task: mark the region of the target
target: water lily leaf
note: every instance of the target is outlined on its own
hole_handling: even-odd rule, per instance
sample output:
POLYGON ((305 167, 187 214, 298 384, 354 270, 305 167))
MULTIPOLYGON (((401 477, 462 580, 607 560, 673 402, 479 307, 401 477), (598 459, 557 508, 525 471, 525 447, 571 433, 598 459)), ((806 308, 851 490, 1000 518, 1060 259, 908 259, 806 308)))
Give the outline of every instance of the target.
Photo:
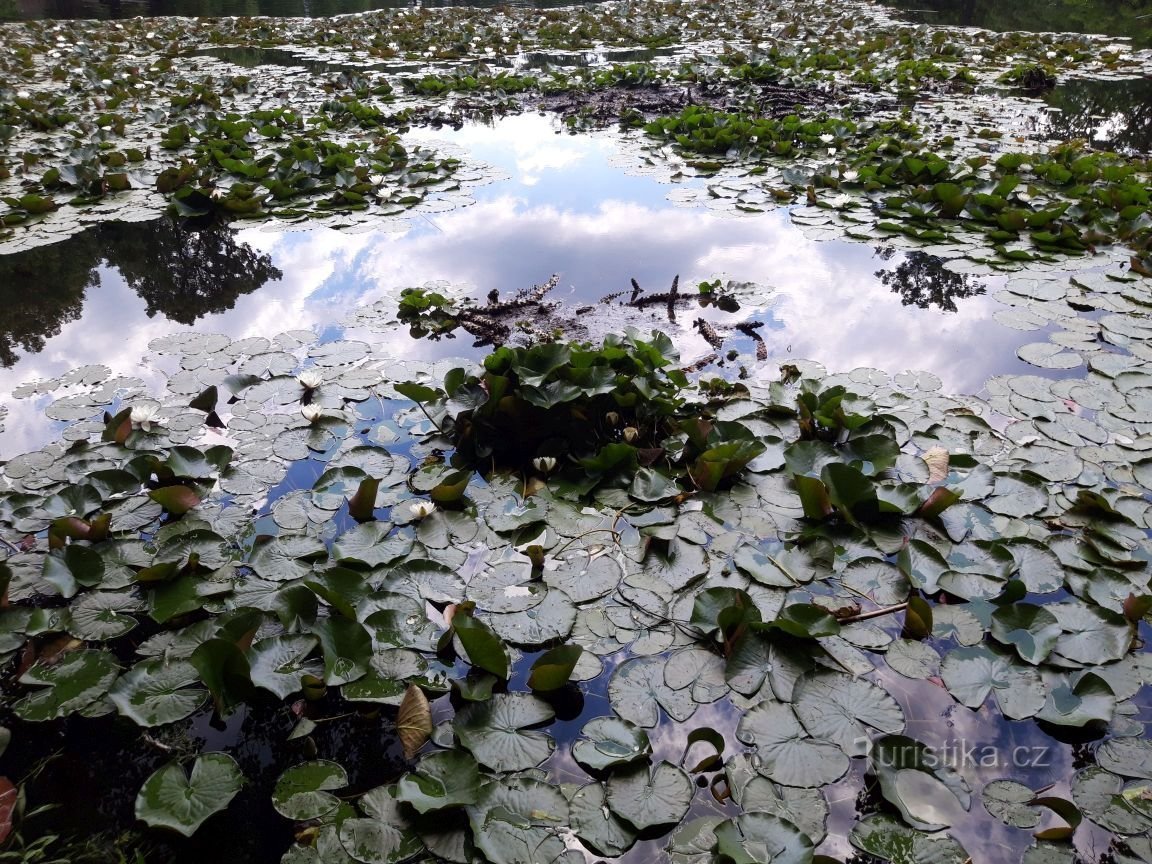
POLYGON ((881 814, 874 814, 856 822, 848 838, 853 846, 892 864, 965 864, 970 858, 961 845, 951 836, 930 836, 905 826, 892 817, 881 814))
POLYGON ((581 765, 590 771, 601 771, 641 759, 651 754, 652 750, 647 733, 633 724, 615 717, 595 717, 588 721, 581 731, 581 736, 572 745, 572 757, 581 765))
POLYGON ((1039 823, 1041 814, 1036 808, 1029 805, 1036 794, 1028 787, 1016 781, 1005 779, 991 781, 986 784, 981 794, 983 804, 990 814, 1010 826, 1020 828, 1031 828, 1039 823))
POLYGON ((1025 603, 1015 603, 998 608, 991 616, 991 635, 1003 644, 1014 648, 1022 660, 1036 666, 1045 659, 1056 644, 1062 630, 1055 616, 1043 607, 1025 603))
POLYGON ((792 822, 769 813, 752 812, 742 814, 715 827, 714 832, 717 840, 716 853, 723 860, 730 861, 734 864, 809 864, 813 859, 813 841, 792 822))
POLYGON ((958 803, 966 811, 970 808, 971 790, 963 777, 929 748, 920 742, 902 735, 886 735, 873 742, 869 753, 871 770, 879 780, 881 793, 886 800, 898 809, 905 823, 914 828, 924 831, 936 831, 951 825, 951 815, 958 803))
POLYGON ((318 661, 306 659, 320 642, 314 635, 299 634, 278 636, 260 640, 253 644, 248 656, 252 683, 271 692, 282 699, 300 691, 302 687, 301 679, 303 675, 322 676, 324 667, 318 661))
POLYGON ((647 502, 656 502, 673 498, 682 491, 676 482, 662 472, 649 468, 640 468, 634 475, 629 491, 630 495, 637 500, 647 502))
POLYGON ((193 762, 190 776, 186 776, 183 767, 176 761, 170 762, 151 775, 144 783, 136 799, 135 816, 150 826, 168 828, 189 838, 212 815, 225 809, 244 784, 244 778, 235 760, 225 753, 204 753, 193 762))
POLYGON ((473 577, 467 587, 467 597, 480 609, 496 613, 521 612, 539 605, 547 596, 547 586, 535 578, 531 567, 526 564, 507 563, 498 565, 473 577))
POLYGON ((520 612, 492 614, 488 617, 493 631, 501 638, 514 645, 533 647, 566 638, 571 632, 576 620, 576 609, 570 598, 561 590, 547 587, 544 599, 534 607, 520 612))
POLYGON ((664 678, 664 659, 656 657, 642 657, 627 660, 616 667, 609 682, 608 693, 612 707, 621 718, 641 727, 653 727, 658 723, 661 707, 675 720, 682 722, 690 718, 698 707, 687 690, 674 690, 666 685, 664 678))
POLYGON ((594 782, 581 787, 572 793, 569 802, 571 825, 576 836, 590 849, 599 855, 614 857, 624 854, 633 846, 637 838, 637 832, 608 808, 606 789, 600 784, 594 782))
POLYGON ((1103 768, 1125 777, 1135 778, 1152 779, 1152 741, 1142 738, 1113 738, 1101 744, 1096 753, 1097 762, 1103 768))
POLYGON ((194 574, 187 574, 166 582, 156 583, 149 592, 149 614, 155 622, 163 624, 177 617, 203 608, 210 598, 229 593, 233 590, 233 583, 225 579, 206 579, 194 574))
POLYGON ((624 575, 620 565, 612 555, 602 555, 589 559, 586 553, 581 552, 561 559, 560 564, 555 570, 546 571, 542 579, 548 586, 559 589, 569 596, 574 603, 584 603, 604 596, 616 589, 624 575))
POLYGON ((527 682, 529 687, 537 691, 547 691, 559 689, 568 683, 573 671, 583 652, 582 645, 568 644, 546 651, 533 663, 527 682))
POLYGON ((424 845, 416 831, 414 822, 406 816, 389 787, 376 787, 360 797, 359 805, 369 818, 348 818, 339 822, 339 837, 344 850, 356 860, 365 864, 398 864, 413 857, 424 849, 424 845))
POLYGON ((906 600, 911 586, 899 568, 887 562, 871 558, 865 558, 853 562, 843 571, 842 583, 857 592, 870 598, 879 605, 884 606, 896 604, 906 600))
POLYGON ((184 719, 197 710, 206 700, 208 693, 204 688, 192 686, 200 682, 195 667, 185 660, 168 661, 162 658, 153 658, 138 663, 115 682, 108 695, 120 713, 143 727, 158 726, 184 719))
POLYGON ((344 768, 335 762, 327 760, 316 760, 299 764, 284 771, 277 780, 272 795, 272 803, 277 812, 289 819, 300 821, 322 818, 336 810, 340 805, 340 799, 330 794, 330 790, 341 789, 348 785, 349 780, 344 768))
POLYGON ((996 475, 994 495, 984 501, 985 506, 994 513, 1015 518, 1019 518, 1037 514, 1048 505, 1048 495, 1041 482, 1032 476, 1019 473, 996 475))
POLYGON ((1078 772, 1072 782, 1072 796, 1075 803, 1089 820, 1109 830, 1124 835, 1142 835, 1152 830, 1152 812, 1142 811, 1132 807, 1125 797, 1126 785, 1122 778, 1098 766, 1090 766, 1078 772))
MULTIPOLYGON (((257 546, 250 559, 249 564, 256 573, 264 579, 276 581, 286 581, 306 578, 312 571, 312 561, 327 556, 328 550, 319 539, 306 534, 283 534, 270 541, 257 546)), ((370 523, 369 527, 379 523, 370 523)))
POLYGON ((606 801, 611 811, 638 830, 679 822, 687 812, 693 796, 695 788, 687 773, 669 762, 661 761, 651 768, 640 766, 615 773, 606 783, 606 801))
POLYGON ((463 648, 466 658, 471 665, 489 672, 503 679, 508 679, 510 660, 507 649, 503 643, 485 623, 473 617, 470 609, 457 608, 452 623, 453 632, 463 648))
POLYGON ((1053 649, 1054 653, 1072 662, 1088 665, 1095 665, 1122 659, 1131 647, 1133 635, 1131 627, 1123 616, 1109 610, 1072 601, 1046 605, 1045 609, 1055 616, 1064 632, 1059 636, 1053 649))
POLYGON ((61 661, 53 665, 36 664, 19 677, 20 683, 41 688, 22 698, 13 705, 13 712, 24 721, 41 722, 58 718, 88 707, 107 692, 120 672, 115 656, 106 651, 82 650, 66 653, 61 661))
POLYGON ((1023 719, 1034 715, 1043 708, 1046 697, 1045 687, 1037 672, 1030 667, 1021 665, 1008 656, 995 653, 984 646, 955 648, 944 656, 941 666, 941 676, 952 695, 968 708, 979 709, 990 693, 994 694, 1001 711, 1012 719, 1023 719))
POLYGON ((885 654, 885 660, 890 668, 907 678, 922 679, 938 675, 939 671, 940 657, 934 648, 921 642, 905 639, 892 642, 885 654))
POLYGON ((746 744, 755 745, 759 759, 757 770, 766 777, 785 786, 809 788, 823 786, 836 781, 848 771, 849 760, 844 750, 831 741, 809 737, 790 705, 780 702, 762 702, 743 716, 737 728, 737 738, 746 744))
POLYGON ((147 496, 157 503, 167 512, 175 516, 181 516, 200 504, 202 499, 196 490, 184 485, 173 485, 150 491, 147 496))
POLYGON ((136 627, 138 621, 127 613, 139 609, 139 602, 129 594, 121 592, 103 591, 89 591, 70 605, 66 631, 77 638, 92 641, 108 641, 124 635, 136 627))
POLYGON ((527 728, 550 721, 556 715, 546 703, 528 694, 496 694, 490 702, 466 704, 456 715, 453 726, 460 743, 482 764, 498 771, 518 771, 537 766, 550 756, 555 746, 553 739, 545 732, 531 730, 527 728))
POLYGON ((492 864, 523 864, 534 861, 556 861, 564 858, 566 846, 558 833, 571 823, 568 802, 560 791, 548 783, 526 777, 491 781, 484 786, 477 803, 466 808, 476 846, 492 864))
POLYGON ((1117 700, 1108 682, 1101 676, 1087 671, 1073 676, 1050 676, 1047 699, 1042 709, 1035 714, 1036 718, 1055 725, 1079 727, 1095 722, 1106 723, 1112 719, 1117 700))
POLYGON ((373 652, 371 636, 361 623, 339 616, 330 616, 316 621, 312 628, 313 632, 319 639, 324 655, 324 680, 327 685, 334 686, 349 683, 362 677, 368 672, 373 652))
POLYGON ((253 690, 248 658, 236 643, 224 638, 212 638, 200 644, 190 656, 190 661, 211 693, 217 713, 222 717, 230 714, 234 707, 248 699, 253 690))
POLYGON ((423 757, 416 769, 402 777, 397 785, 396 799, 409 804, 422 814, 447 808, 474 804, 478 799, 481 788, 481 776, 475 760, 468 753, 458 750, 433 752, 423 757))
POLYGON ((668 584, 672 590, 680 590, 708 573, 709 565, 706 551, 701 546, 676 538, 666 542, 654 540, 649 544, 643 562, 643 572, 668 584))
POLYGON ((832 673, 806 676, 797 683, 794 695, 795 713, 810 734, 836 743, 846 753, 855 754, 859 748, 859 740, 866 737, 868 727, 886 733, 900 733, 904 728, 904 715, 894 698, 878 686, 862 678, 852 678, 846 675, 832 673))

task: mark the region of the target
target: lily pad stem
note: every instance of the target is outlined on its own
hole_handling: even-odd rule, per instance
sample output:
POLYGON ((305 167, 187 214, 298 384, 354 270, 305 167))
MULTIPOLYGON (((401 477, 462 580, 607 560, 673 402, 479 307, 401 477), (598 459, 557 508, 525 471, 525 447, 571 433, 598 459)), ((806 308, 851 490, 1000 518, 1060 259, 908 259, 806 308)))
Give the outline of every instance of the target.
POLYGON ((905 602, 894 605, 880 608, 838 619, 840 624, 847 624, 872 619, 896 612, 906 610, 908 606, 908 602, 905 602))

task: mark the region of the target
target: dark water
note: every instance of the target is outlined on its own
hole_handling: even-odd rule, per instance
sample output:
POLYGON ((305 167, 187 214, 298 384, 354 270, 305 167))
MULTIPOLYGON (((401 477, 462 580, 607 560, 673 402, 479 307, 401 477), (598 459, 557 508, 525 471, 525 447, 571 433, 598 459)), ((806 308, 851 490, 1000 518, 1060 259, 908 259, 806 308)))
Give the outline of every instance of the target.
POLYGON ((1017 0, 1013 3, 1002 0, 884 0, 885 4, 904 13, 913 20, 931 24, 978 27, 1003 32, 1008 31, 1094 33, 1131 38, 1137 47, 1152 46, 1152 4, 1145 0, 1017 0))

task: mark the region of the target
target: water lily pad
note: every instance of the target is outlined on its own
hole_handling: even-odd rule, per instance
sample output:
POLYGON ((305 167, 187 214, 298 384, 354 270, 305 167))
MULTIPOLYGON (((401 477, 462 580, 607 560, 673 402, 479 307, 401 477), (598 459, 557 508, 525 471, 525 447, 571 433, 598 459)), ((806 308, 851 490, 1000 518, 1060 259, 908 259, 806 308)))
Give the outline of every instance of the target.
POLYGON ((785 786, 809 788, 823 786, 836 781, 845 774, 850 764, 845 751, 829 740, 810 737, 797 718, 792 707, 785 703, 763 702, 741 717, 736 734, 740 741, 756 746, 758 759, 753 766, 765 776, 785 786))
POLYGON ((349 780, 344 768, 337 763, 327 760, 317 760, 299 764, 284 771, 277 780, 272 797, 273 807, 284 817, 298 821, 321 818, 334 811, 340 806, 340 799, 331 794, 330 790, 341 789, 348 785, 349 780))
POLYGON ((620 717, 640 727, 654 727, 659 720, 661 707, 674 719, 681 722, 690 718, 698 706, 687 690, 674 690, 665 683, 664 668, 665 661, 661 658, 632 658, 622 663, 614 670, 608 686, 609 698, 613 708, 620 717))
POLYGON ((22 698, 13 705, 13 712, 26 721, 44 721, 59 718, 88 707, 107 692, 119 674, 119 667, 115 657, 107 651, 83 650, 69 653, 56 665, 35 664, 19 678, 20 683, 41 688, 22 698))
POLYGON ((120 713, 144 727, 159 726, 185 718, 197 710, 207 699, 208 693, 204 688, 192 686, 199 683, 199 677, 194 667, 185 660, 166 660, 162 658, 154 658, 140 662, 118 679, 110 690, 108 696, 120 713))
POLYGON ((594 853, 610 857, 616 857, 625 853, 633 846, 637 838, 636 830, 607 807, 607 792, 600 783, 590 783, 575 790, 569 798, 571 825, 576 836, 594 853))
POLYGON ((606 800, 610 810, 638 830, 679 822, 687 812, 693 796, 695 788, 690 778, 683 770, 668 762, 661 762, 650 768, 642 766, 614 773, 606 785, 606 800))
POLYGON ((717 839, 716 853, 737 864, 806 864, 812 860, 814 842, 792 822, 768 813, 752 812, 742 814, 715 827, 714 832, 717 839))
POLYGON ((235 760, 225 753, 205 753, 194 760, 189 777, 178 762, 170 762, 151 775, 144 783, 136 799, 135 816, 150 826, 168 828, 190 838, 210 815, 225 809, 244 784, 244 778, 235 760))
POLYGON ((444 751, 431 753, 423 757, 415 770, 401 778, 397 786, 396 798, 411 805, 421 814, 446 808, 474 804, 478 799, 481 786, 480 776, 475 760, 467 753, 459 751, 444 751))
POLYGON ((1037 808, 1029 805, 1030 801, 1036 797, 1035 793, 1027 786, 1013 780, 1001 779, 987 783, 981 793, 983 803, 988 812, 1009 826, 1021 828, 1032 828, 1040 822, 1041 813, 1037 808))
POLYGON ((898 733, 904 729, 904 715, 894 698, 878 686, 866 680, 833 673, 808 676, 798 681, 794 694, 796 715, 814 737, 833 741, 846 753, 855 755, 859 746, 859 740, 866 737, 868 728, 889 733, 898 733))
POLYGON ((497 694, 490 702, 466 704, 457 714, 453 726, 460 743, 482 764, 498 771, 516 771, 536 767, 551 755, 556 743, 547 733, 526 728, 549 722, 554 716, 554 712, 545 702, 527 694, 497 694))
POLYGON ((572 745, 572 757, 581 765, 591 771, 601 771, 641 759, 651 754, 652 750, 647 733, 627 721, 610 716, 593 718, 586 723, 581 732, 581 736, 572 745))
POLYGON ((1011 719, 1022 719, 1035 715, 1044 706, 1046 690, 1038 672, 1005 655, 998 654, 983 646, 955 648, 944 656, 941 667, 941 676, 952 695, 969 708, 980 708, 990 693, 994 694, 1001 711, 1011 719))

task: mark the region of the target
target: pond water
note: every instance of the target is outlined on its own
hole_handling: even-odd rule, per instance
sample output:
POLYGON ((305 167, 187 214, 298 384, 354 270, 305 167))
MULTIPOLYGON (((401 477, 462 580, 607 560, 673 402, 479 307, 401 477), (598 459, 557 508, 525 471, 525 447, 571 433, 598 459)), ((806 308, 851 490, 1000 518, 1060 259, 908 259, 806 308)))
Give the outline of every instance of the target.
MULTIPOLYGON (((0 570, 13 604, 0 610, 2 773, 55 811, 17 821, 13 847, 60 832, 73 861, 108 860, 113 848, 142 860, 394 864, 408 860, 532 862, 743 862, 1152 863, 1152 659, 1146 595, 1152 595, 1152 327, 1150 54, 1062 36, 999 42, 992 35, 901 27, 877 6, 727 7, 646 1, 550 12, 550 1, 478 15, 440 3, 325 23, 199 21, 10 25, 5 68, 26 91, 0 85, 4 218, 0 246, 0 570), (666 427, 634 408, 667 395, 640 366, 598 384, 546 344, 464 380, 501 326, 514 347, 555 338, 608 341, 632 327, 624 358, 666 353, 710 383, 708 401, 666 427), (731 130, 755 113, 816 118, 787 142, 765 124, 730 145, 692 150, 701 129, 731 130), (1013 63, 1060 65, 1055 85, 1024 91, 1001 80, 1013 63), (563 687, 531 682, 549 663, 563 666, 563 687), (487 442, 490 402, 513 417, 487 442), (664 136, 633 116, 685 119, 664 136), (728 44, 754 15, 768 16, 735 50, 728 44), (401 324, 405 299, 440 297, 401 324), (497 401, 506 378, 540 379, 497 401), (572 380, 596 392, 569 410, 572 380)), ((1144 36, 1142 10, 1114 4, 916 5, 925 23, 1144 36)), ((0 0, 0 18, 47 19, 198 15, 320 16, 395 6, 387 3, 27 3, 0 0)))
MULTIPOLYGON (((975 392, 993 375, 1033 371, 1014 351, 1037 336, 998 325, 992 315, 1005 307, 993 298, 1008 277, 955 274, 930 255, 887 245, 810 239, 781 211, 738 218, 665 200, 670 187, 613 163, 616 146, 610 137, 567 135, 555 119, 528 114, 435 135, 507 174, 508 179, 472 189, 476 203, 459 210, 430 214, 384 231, 286 231, 219 227, 196 231, 166 220, 129 225, 106 224, 60 244, 0 258, 4 284, 15 289, 35 273, 48 288, 33 303, 10 301, 17 313, 0 326, 0 390, 9 392, 25 381, 55 377, 89 363, 104 363, 120 374, 136 374, 149 342, 181 325, 189 331, 223 333, 235 339, 267 334, 270 329, 314 329, 348 317, 356 308, 398 296, 400 289, 439 280, 468 287, 479 298, 494 288, 510 293, 561 275, 553 297, 575 308, 627 288, 632 277, 649 291, 664 291, 675 275, 687 286, 722 276, 757 283, 757 302, 735 316, 711 316, 720 324, 744 318, 766 322, 764 333, 772 359, 813 358, 832 368, 924 369, 940 377, 948 392, 975 392)), ((0 443, 11 454, 29 449, 52 435, 51 421, 42 415, 43 399, 9 403, 10 417, 0 443)), ((675 328, 686 361, 711 351, 686 314, 675 328)), ((414 344, 406 353, 429 360, 465 352, 461 340, 414 344)), ((656 314, 621 323, 668 327, 656 314)))

